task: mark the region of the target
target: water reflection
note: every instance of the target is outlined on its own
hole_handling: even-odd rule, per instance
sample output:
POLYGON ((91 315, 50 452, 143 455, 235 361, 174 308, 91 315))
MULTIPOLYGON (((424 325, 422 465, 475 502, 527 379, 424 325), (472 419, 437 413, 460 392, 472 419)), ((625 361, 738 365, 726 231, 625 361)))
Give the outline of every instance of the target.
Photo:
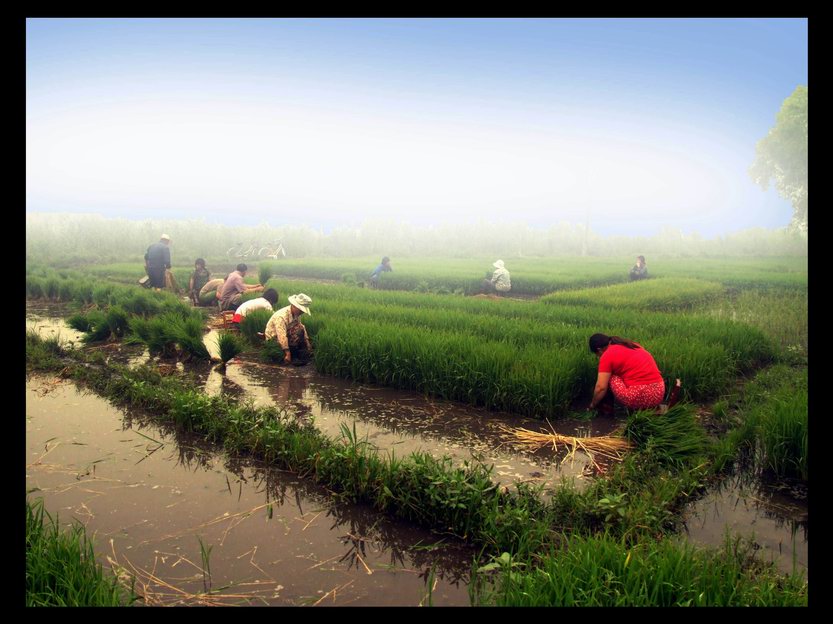
POLYGON ((326 596, 327 604, 417 604, 427 593, 424 583, 431 569, 438 585, 433 597, 436 604, 468 604, 467 587, 473 552, 469 547, 406 524, 399 523, 364 506, 338 500, 332 493, 296 476, 245 457, 225 457, 203 440, 154 422, 151 414, 133 410, 122 413, 97 396, 78 393, 71 383, 46 384, 34 378, 27 390, 27 448, 32 459, 27 467, 27 489, 37 488, 50 511, 60 510, 64 522, 69 508, 97 536, 96 551, 140 575, 147 571, 164 584, 141 575, 143 591, 159 604, 191 604, 202 591, 202 574, 181 575, 200 561, 197 537, 212 548, 213 587, 233 584, 236 596, 243 586, 251 589, 251 597, 267 604, 314 604, 326 596), (178 596, 165 589, 164 582, 181 590, 178 596), (95 469, 82 474, 91 461, 98 461, 95 469), (50 391, 39 393, 45 384, 50 391))

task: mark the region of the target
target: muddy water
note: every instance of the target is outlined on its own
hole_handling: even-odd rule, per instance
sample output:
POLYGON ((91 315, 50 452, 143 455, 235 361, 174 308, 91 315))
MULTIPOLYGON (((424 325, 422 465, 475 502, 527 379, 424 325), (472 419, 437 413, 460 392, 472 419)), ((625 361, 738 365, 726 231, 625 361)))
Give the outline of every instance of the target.
MULTIPOLYGON (((533 451, 520 447, 501 430, 501 426, 542 431, 546 426, 540 421, 429 398, 416 393, 360 384, 318 374, 311 365, 302 367, 269 365, 247 360, 232 360, 224 375, 214 372, 205 381, 207 391, 236 386, 257 404, 283 406, 312 420, 323 433, 340 438, 343 425, 384 453, 393 453, 400 458, 418 450, 436 457, 449 456, 457 464, 480 462, 494 466, 495 481, 506 486, 520 482, 543 486, 545 495, 551 493, 565 478, 580 487, 590 479, 594 468, 590 458, 579 451, 573 454, 564 448, 555 453, 549 448, 533 451)), ((581 436, 610 434, 619 423, 613 419, 598 418, 591 421, 557 421, 559 434, 581 436)))
POLYGON ((426 578, 432 579, 432 602, 436 605, 469 605, 466 583, 474 553, 466 547, 446 541, 426 531, 396 523, 361 506, 333 505, 330 493, 289 475, 254 463, 234 463, 202 444, 151 425, 141 414, 121 411, 95 395, 80 393, 71 382, 38 376, 27 382, 26 423, 26 483, 30 498, 43 497, 47 511, 59 514, 62 525, 77 517, 94 537, 98 557, 134 575, 147 604, 414 605, 427 602, 426 578), (210 577, 205 574, 199 539, 209 552, 210 577))
POLYGON ((69 327, 63 318, 57 315, 69 316, 69 307, 52 304, 27 302, 26 311, 26 331, 34 330, 44 339, 58 338, 60 344, 67 346, 79 345, 84 334, 69 327))
POLYGON ((719 545, 723 543, 727 529, 734 535, 739 535, 753 539, 759 556, 766 561, 774 561, 783 573, 802 572, 808 579, 808 509, 806 492, 785 492, 748 475, 739 474, 727 479, 689 507, 684 514, 686 533, 690 542, 705 545, 719 545))

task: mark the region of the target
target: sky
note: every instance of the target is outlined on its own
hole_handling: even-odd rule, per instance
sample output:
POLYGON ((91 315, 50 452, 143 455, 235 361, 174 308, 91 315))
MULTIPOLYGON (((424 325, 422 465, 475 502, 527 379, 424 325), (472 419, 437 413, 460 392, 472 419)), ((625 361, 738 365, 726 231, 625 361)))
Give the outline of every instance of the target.
POLYGON ((711 237, 753 227, 777 228, 789 224, 793 208, 770 187, 766 192, 748 176, 757 143, 773 127, 781 104, 799 85, 808 85, 808 19, 576 18, 492 19, 231 19, 39 18, 26 21, 26 212, 77 212, 127 218, 198 218, 228 224, 309 225, 327 230, 385 219, 423 225, 493 221, 547 227, 563 222, 587 224, 598 234, 653 235, 666 226, 711 237))

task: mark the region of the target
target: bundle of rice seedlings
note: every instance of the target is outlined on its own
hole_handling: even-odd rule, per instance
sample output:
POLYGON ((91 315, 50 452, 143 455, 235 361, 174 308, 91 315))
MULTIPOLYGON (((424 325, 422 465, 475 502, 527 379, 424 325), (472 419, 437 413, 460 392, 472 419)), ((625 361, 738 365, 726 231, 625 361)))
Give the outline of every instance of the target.
POLYGON ((245 316, 239 324, 240 334, 253 345, 261 345, 263 341, 262 337, 258 335, 264 333, 267 324, 273 313, 271 310, 254 310, 245 316))
POLYGON ((273 267, 268 263, 262 263, 259 268, 258 275, 259 283, 265 285, 273 273, 273 267))
POLYGON ((122 337, 128 328, 128 314, 126 310, 120 306, 112 306, 106 311, 105 319, 111 334, 117 337, 122 337))
POLYGON ((282 362, 284 358, 284 353, 277 341, 271 340, 263 343, 261 354, 262 359, 268 362, 274 363, 277 362, 282 362))
POLYGON ((232 332, 226 331, 218 332, 217 342, 220 354, 220 358, 224 365, 233 358, 244 350, 244 345, 239 336, 232 332))
POLYGON ((77 331, 86 333, 90 328, 90 321, 87 315, 78 313, 76 313, 65 320, 68 326, 77 331))
POLYGON ((610 460, 621 461, 626 451, 633 447, 627 438, 616 436, 596 436, 578 437, 558 434, 547 420, 551 432, 537 432, 522 428, 510 428, 502 425, 498 428, 519 443, 532 448, 536 450, 551 445, 554 451, 558 451, 560 445, 569 450, 567 457, 572 457, 576 450, 581 450, 590 457, 595 464, 594 454, 610 460))
POLYGON ((629 440, 642 450, 654 454, 657 460, 664 463, 683 463, 700 456, 705 452, 707 439, 705 431, 697 421, 693 406, 685 404, 676 404, 663 414, 658 414, 653 410, 642 410, 632 413, 628 418, 625 429, 625 434, 629 440))
POLYGON ((182 319, 174 326, 177 336, 176 342, 178 343, 181 349, 193 358, 209 360, 210 354, 203 340, 203 324, 201 319, 196 316, 189 316, 188 318, 182 319))
POLYGON ((101 310, 92 310, 87 314, 88 328, 85 335, 81 340, 86 343, 102 341, 110 337, 111 333, 110 325, 108 325, 106 316, 101 310))

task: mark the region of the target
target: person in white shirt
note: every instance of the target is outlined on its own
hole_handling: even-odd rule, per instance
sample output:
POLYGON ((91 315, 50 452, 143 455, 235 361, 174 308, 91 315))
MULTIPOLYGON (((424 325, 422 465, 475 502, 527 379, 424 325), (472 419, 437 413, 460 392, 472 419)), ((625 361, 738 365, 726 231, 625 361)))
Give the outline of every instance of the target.
POLYGON ((240 323, 246 315, 255 310, 264 309, 272 311, 279 298, 278 292, 275 289, 271 288, 264 292, 262 296, 254 299, 243 302, 236 310, 232 319, 233 323, 240 323))

